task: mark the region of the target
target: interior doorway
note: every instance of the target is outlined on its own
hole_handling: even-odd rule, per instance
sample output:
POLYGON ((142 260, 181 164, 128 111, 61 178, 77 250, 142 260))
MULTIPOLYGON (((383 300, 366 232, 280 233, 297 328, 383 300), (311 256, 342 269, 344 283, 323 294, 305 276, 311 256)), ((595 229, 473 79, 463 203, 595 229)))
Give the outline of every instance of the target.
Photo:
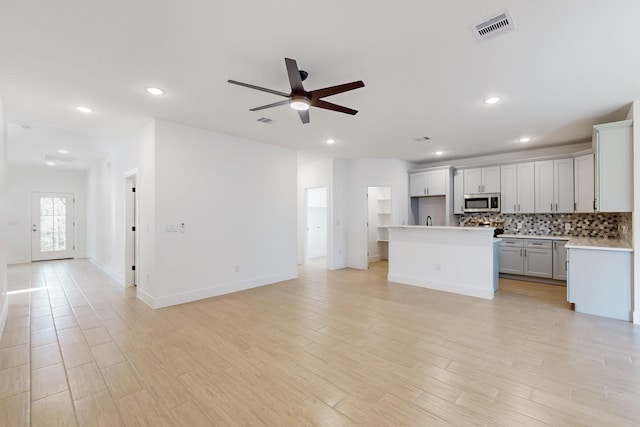
POLYGON ((131 171, 125 174, 125 287, 137 286, 138 282, 138 270, 136 266, 138 250, 138 235, 137 222, 138 224, 136 188, 137 171, 131 171))
POLYGON ((31 257, 32 261, 52 260, 74 258, 74 195, 70 193, 49 193, 33 192, 32 197, 32 228, 31 257))
POLYGON ((388 244, 389 240, 387 227, 391 224, 391 186, 371 186, 367 188, 367 259, 368 263, 384 260, 388 260, 388 244))
POLYGON ((306 189, 306 238, 305 265, 310 261, 325 262, 325 265, 328 249, 328 236, 328 212, 327 187, 319 187, 317 188, 310 188, 306 189))

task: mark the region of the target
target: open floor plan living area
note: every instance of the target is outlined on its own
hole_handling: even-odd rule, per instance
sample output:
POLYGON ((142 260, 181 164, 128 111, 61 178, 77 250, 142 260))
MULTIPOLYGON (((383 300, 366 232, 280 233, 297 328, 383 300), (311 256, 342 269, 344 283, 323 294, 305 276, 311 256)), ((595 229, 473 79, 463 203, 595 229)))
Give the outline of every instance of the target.
POLYGON ((640 426, 640 258, 634 255, 640 244, 640 126, 640 4, 637 0, 536 2, 502 0, 443 2, 206 2, 0 1, 0 426, 539 426, 640 426))

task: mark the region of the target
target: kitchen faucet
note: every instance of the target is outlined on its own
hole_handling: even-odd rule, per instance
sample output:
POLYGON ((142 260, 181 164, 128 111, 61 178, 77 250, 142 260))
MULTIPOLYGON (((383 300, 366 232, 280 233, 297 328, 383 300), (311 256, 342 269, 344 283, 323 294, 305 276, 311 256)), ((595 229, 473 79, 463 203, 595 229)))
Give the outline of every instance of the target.
POLYGON ((431 216, 427 216, 426 219, 426 226, 432 226, 432 220, 431 216))

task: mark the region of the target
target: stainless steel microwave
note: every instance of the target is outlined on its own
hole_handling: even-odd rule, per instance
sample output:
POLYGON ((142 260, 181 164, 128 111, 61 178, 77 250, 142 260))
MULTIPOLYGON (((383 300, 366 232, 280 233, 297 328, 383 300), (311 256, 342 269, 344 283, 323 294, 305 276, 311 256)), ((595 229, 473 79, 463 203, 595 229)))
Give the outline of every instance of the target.
POLYGON ((464 213, 485 212, 500 212, 500 193, 480 193, 476 194, 464 194, 464 213))

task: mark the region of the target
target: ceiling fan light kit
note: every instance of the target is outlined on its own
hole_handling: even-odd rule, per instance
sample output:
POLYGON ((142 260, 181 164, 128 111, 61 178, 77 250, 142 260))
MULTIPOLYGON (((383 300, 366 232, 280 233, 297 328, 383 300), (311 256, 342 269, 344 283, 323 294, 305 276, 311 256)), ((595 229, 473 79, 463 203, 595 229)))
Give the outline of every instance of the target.
POLYGON ((285 58, 285 62, 291 90, 291 92, 287 93, 257 86, 233 80, 228 80, 228 82, 234 84, 288 98, 285 100, 250 109, 250 111, 257 111, 282 105, 289 104, 292 109, 297 110, 303 124, 310 122, 309 113, 309 108, 314 107, 355 115, 358 111, 350 108, 328 102, 321 99, 333 95, 364 87, 364 82, 358 81, 310 91, 305 90, 302 83, 308 76, 307 72, 299 69, 295 60, 289 58, 285 58))

